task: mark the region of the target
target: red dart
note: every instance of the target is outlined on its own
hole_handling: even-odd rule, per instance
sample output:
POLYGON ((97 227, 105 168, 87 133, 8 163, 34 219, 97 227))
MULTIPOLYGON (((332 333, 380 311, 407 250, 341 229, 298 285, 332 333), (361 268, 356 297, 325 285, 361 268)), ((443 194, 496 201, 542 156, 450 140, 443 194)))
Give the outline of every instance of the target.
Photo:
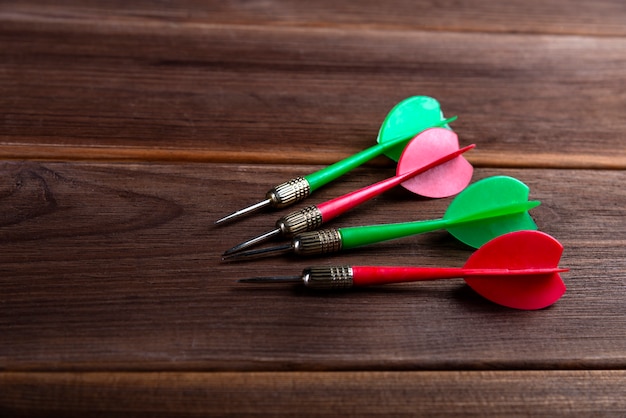
POLYGON ((312 230, 357 206, 394 187, 401 185, 414 193, 427 197, 437 198, 450 196, 460 192, 470 183, 474 167, 461 155, 476 146, 472 144, 459 150, 458 137, 454 132, 441 128, 431 128, 417 135, 406 147, 399 160, 395 176, 320 204, 309 206, 284 216, 277 221, 274 229, 237 245, 226 251, 225 256, 230 255, 279 235, 291 237, 298 233, 312 230))
POLYGON ((473 253, 463 268, 392 267, 380 266, 349 266, 313 267, 305 269, 301 276, 260 277, 238 280, 248 283, 304 282, 307 287, 322 289, 332 289, 406 282, 457 278, 462 277, 469 286, 480 295, 493 302, 507 307, 525 310, 534 310, 544 308, 553 304, 565 293, 566 288, 559 274, 569 270, 557 267, 564 247, 556 239, 547 234, 537 231, 518 231, 503 235, 488 242, 473 253))

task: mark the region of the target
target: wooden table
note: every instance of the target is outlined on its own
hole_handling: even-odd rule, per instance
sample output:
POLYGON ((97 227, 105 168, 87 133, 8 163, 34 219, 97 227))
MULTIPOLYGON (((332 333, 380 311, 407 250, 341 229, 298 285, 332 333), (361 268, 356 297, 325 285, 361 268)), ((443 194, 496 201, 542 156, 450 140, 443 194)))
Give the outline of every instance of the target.
MULTIPOLYGON (((0 416, 62 416, 323 415, 626 416, 626 409, 626 57, 626 3, 620 0, 408 2, 186 1, 91 2, 28 0, 1 2, 0 8, 0 416), (282 257, 239 263, 222 263, 223 250, 272 226, 278 214, 268 211, 222 227, 212 224, 219 217, 259 200, 272 185, 320 168, 373 144, 384 116, 399 101, 414 94, 437 98, 447 116, 459 115, 453 127, 463 145, 478 144, 467 156, 475 168, 473 182, 492 175, 511 175, 526 183, 542 205, 531 211, 538 227, 563 242, 566 294, 552 307, 537 311, 516 311, 487 302, 458 280, 382 287, 352 292, 321 294, 290 286, 243 286, 235 279, 262 274, 292 274, 311 264, 398 264, 460 267, 472 252, 445 232, 435 232, 312 260, 282 257)), ((440 218, 451 199, 421 199, 397 188, 335 221, 331 227, 440 218)), ((305 203, 318 203, 394 174, 393 163, 381 157, 320 190, 305 203)))

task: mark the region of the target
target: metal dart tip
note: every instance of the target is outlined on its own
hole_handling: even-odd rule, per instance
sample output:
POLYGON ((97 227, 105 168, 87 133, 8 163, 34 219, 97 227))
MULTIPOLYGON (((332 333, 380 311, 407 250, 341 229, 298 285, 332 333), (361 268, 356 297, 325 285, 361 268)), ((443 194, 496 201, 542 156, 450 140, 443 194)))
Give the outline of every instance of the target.
POLYGON ((229 221, 233 220, 242 216, 259 210, 271 204, 272 203, 271 199, 266 199, 250 206, 246 208, 239 210, 215 221, 215 224, 220 224, 229 221))
POLYGON ((280 235, 281 231, 278 227, 277 229, 272 230, 253 238, 239 244, 225 251, 223 254, 225 256, 235 253, 252 246, 266 241, 275 236, 280 235))
POLYGON ((297 276, 281 276, 261 277, 257 277, 242 279, 237 280, 237 282, 242 283, 298 283, 302 282, 302 276, 297 276))
POLYGON ((260 249, 233 253, 227 255, 223 255, 222 258, 223 261, 233 261, 247 259, 264 258, 262 257, 277 255, 287 253, 293 250, 293 245, 290 243, 284 245, 260 249))

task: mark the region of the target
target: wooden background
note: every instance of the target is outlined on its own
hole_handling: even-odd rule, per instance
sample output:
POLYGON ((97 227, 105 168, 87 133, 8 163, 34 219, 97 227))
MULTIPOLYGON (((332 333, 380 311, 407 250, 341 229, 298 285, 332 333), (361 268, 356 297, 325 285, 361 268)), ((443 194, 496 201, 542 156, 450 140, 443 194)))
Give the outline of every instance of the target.
MULTIPOLYGON (((428 415, 531 415, 626 416, 626 138, 626 3, 620 0, 406 1, 117 1, 1 1, 0 7, 0 416, 67 416, 428 415), (478 144, 466 157, 476 166, 473 180, 500 174, 514 176, 531 186, 531 198, 544 202, 531 212, 540 229, 558 238, 566 246, 561 265, 572 269, 563 276, 569 291, 553 307, 533 313, 511 310, 486 302, 459 281, 401 285, 322 295, 294 287, 237 285, 235 279, 261 274, 292 274, 311 264, 359 263, 460 266, 472 252, 442 231, 316 259, 276 258, 244 263, 222 263, 219 256, 227 248, 271 227, 279 214, 269 211, 226 226, 213 226, 215 219, 259 200, 272 185, 318 169, 373 144, 382 119, 397 102, 415 94, 438 98, 446 116, 459 115, 453 126, 463 145, 478 144)), ((439 218, 451 199, 424 200, 399 189, 388 192, 331 224, 340 226, 439 218)), ((379 158, 316 193, 305 204, 320 202, 394 174, 392 162, 379 158)))

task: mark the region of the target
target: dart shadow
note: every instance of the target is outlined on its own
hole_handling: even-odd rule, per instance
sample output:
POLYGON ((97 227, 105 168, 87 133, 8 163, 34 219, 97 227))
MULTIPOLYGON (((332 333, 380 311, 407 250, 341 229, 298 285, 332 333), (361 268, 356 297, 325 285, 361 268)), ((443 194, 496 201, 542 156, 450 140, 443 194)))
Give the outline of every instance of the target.
POLYGON ((386 191, 382 194, 385 198, 391 201, 399 201, 404 202, 411 201, 416 202, 429 201, 433 199, 428 197, 418 195, 403 187, 395 187, 386 191))
MULTIPOLYGON (((460 309, 473 314, 507 314, 529 312, 525 310, 520 310, 502 306, 483 297, 477 293, 467 284, 461 283, 444 291, 436 289, 422 287, 417 284, 397 284, 350 288, 346 289, 311 289, 302 284, 239 284, 233 287, 232 292, 243 295, 268 297, 269 295, 310 300, 339 300, 346 301, 374 297, 398 297, 404 300, 408 297, 413 296, 424 299, 452 300, 460 309)), ((540 310, 547 310, 552 308, 549 306, 540 310)))
MULTIPOLYGON (((462 284, 452 292, 451 297, 470 312, 495 313, 506 313, 510 315, 512 313, 525 313, 535 311, 535 310, 517 309, 504 306, 491 301, 483 297, 477 293, 467 284, 462 284)), ((554 308, 554 304, 540 309, 535 309, 538 311, 547 311, 554 308)))
POLYGON ((467 284, 461 284, 451 292, 451 297, 457 303, 469 312, 489 312, 494 313, 498 312, 511 311, 511 309, 504 307, 486 299, 477 293, 467 284))
POLYGON ((309 299, 358 299, 362 297, 386 295, 390 297, 418 295, 425 298, 440 298, 453 299, 470 311, 498 311, 507 309, 485 299, 475 292, 467 284, 461 284, 452 290, 444 292, 430 288, 424 288, 416 284, 398 284, 357 287, 345 289, 311 289, 300 283, 282 284, 264 284, 260 283, 254 284, 247 283, 234 285, 232 291, 239 294, 248 294, 257 296, 261 294, 266 295, 279 295, 309 299))

